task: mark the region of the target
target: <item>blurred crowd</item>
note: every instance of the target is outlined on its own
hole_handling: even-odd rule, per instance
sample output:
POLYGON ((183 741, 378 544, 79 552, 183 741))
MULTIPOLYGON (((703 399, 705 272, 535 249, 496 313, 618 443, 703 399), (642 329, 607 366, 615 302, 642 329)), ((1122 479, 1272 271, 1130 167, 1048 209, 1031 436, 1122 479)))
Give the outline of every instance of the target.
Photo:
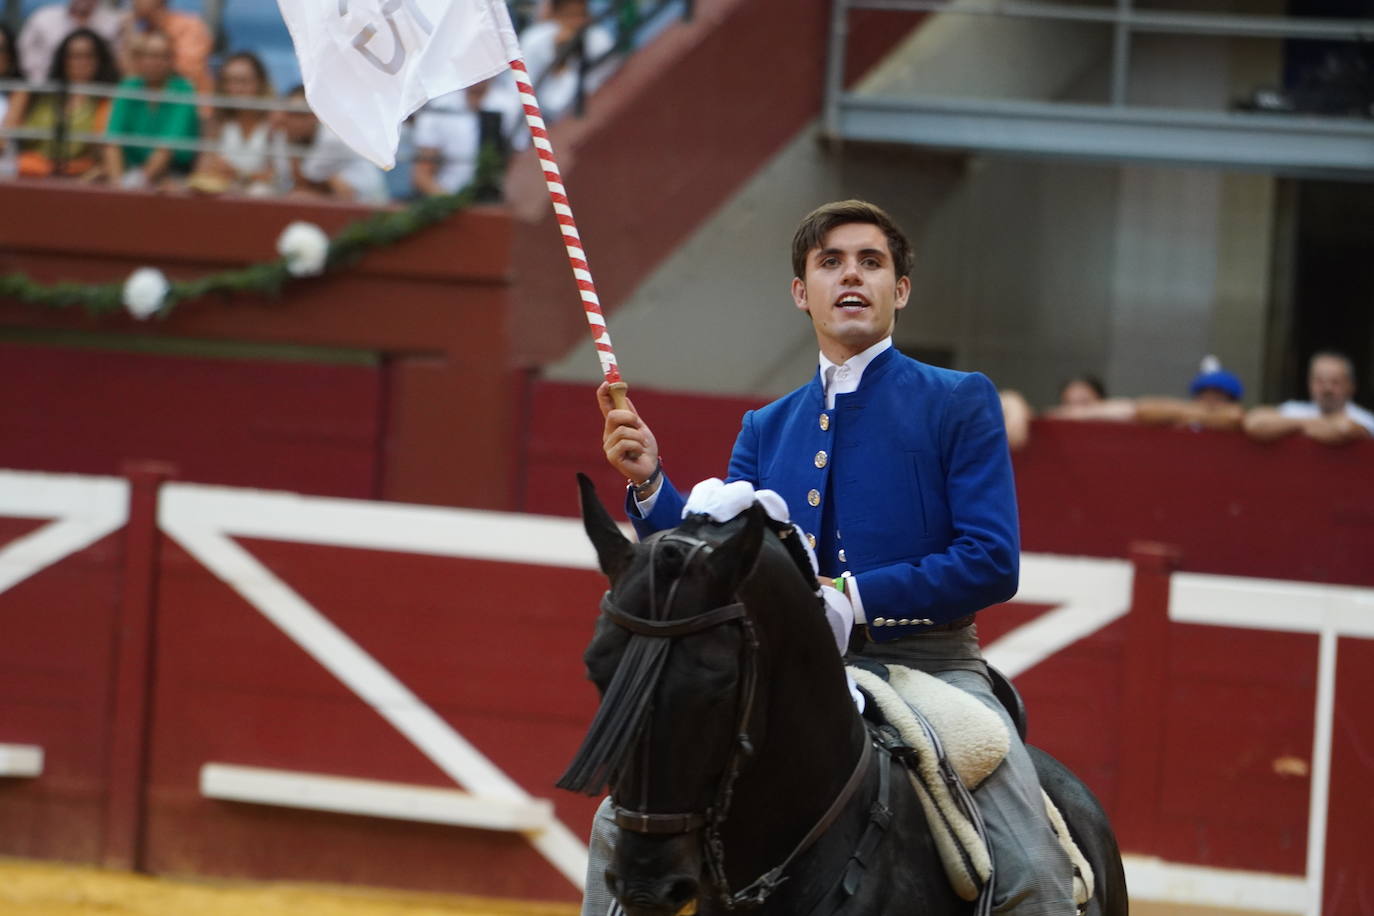
MULTIPOLYGON (((34 9, 17 35, 0 24, 0 80, 12 80, 0 99, 0 178, 60 178, 175 193, 315 196, 377 204, 393 199, 456 192, 473 181, 483 156, 500 158, 529 143, 520 102, 510 73, 430 102, 403 125, 400 167, 387 174, 353 152, 309 111, 301 85, 279 95, 260 57, 252 51, 229 53, 212 66, 214 42, 209 26, 196 15, 167 8, 167 0, 134 0, 122 11, 97 0, 68 0, 34 9)), ((568 115, 609 76, 618 61, 615 31, 592 19, 587 0, 526 0, 514 4, 526 61, 548 123, 568 115)), ((479 200, 500 199, 499 182, 478 189, 479 200)))
MULTIPOLYGON (((1149 396, 1134 398, 1110 397, 1099 377, 1087 374, 1072 377, 1061 385, 1058 404, 1043 411, 1048 420, 1127 422, 1241 432, 1258 441, 1268 441, 1299 434, 1329 445, 1339 445, 1374 437, 1374 414, 1354 402, 1356 379, 1353 362, 1342 353, 1325 349, 1310 356, 1307 376, 1308 400, 1291 400, 1272 406, 1243 407, 1244 387, 1239 377, 1222 367, 1215 357, 1207 356, 1187 388, 1188 397, 1149 396)), ((1023 396, 1013 390, 1002 390, 1001 395, 1011 448, 1021 448, 1028 442, 1034 412, 1023 396)))

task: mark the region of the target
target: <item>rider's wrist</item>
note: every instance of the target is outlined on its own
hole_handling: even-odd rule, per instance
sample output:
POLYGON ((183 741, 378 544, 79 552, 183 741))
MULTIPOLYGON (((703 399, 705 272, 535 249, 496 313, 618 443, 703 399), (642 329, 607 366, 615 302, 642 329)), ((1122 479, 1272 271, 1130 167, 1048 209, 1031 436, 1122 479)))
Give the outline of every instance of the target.
POLYGON ((660 458, 656 463, 654 470, 644 481, 636 483, 632 478, 627 480, 636 498, 643 501, 656 493, 662 477, 662 463, 660 458))

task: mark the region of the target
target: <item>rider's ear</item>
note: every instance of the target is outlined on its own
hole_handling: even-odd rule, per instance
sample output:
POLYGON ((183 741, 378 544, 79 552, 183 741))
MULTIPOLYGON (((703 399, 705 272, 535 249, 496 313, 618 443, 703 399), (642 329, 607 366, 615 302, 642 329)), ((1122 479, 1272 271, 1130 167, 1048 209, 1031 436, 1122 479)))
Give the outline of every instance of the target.
POLYGON ((621 532, 597 496, 594 484, 586 475, 579 473, 578 478, 582 515, 584 528, 596 551, 601 570, 613 583, 628 564, 632 555, 632 544, 621 532))
POLYGON ((761 546, 767 518, 765 511, 757 502, 744 512, 745 525, 712 552, 712 564, 717 574, 726 580, 733 591, 752 571, 761 546))

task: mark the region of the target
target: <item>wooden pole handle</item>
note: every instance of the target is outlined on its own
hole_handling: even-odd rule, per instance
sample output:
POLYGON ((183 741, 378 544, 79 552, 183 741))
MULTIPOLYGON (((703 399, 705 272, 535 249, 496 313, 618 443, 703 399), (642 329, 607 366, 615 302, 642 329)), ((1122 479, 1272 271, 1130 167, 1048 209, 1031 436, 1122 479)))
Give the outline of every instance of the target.
POLYGON ((615 409, 628 410, 628 384, 623 381, 618 381, 610 384, 609 388, 615 409))

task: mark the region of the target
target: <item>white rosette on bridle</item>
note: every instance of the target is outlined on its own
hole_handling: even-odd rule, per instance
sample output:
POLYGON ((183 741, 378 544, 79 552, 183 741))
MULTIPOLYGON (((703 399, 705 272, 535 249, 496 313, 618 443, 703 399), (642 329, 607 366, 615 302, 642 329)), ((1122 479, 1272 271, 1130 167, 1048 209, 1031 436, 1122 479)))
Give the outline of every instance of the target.
POLYGON ((285 259, 288 272, 297 277, 315 276, 323 273, 328 255, 329 239, 325 232, 316 224, 297 220, 288 225, 277 239, 277 251, 285 259))
POLYGON ((125 282, 122 293, 122 302, 130 314, 139 320, 145 320, 158 312, 163 307, 170 285, 163 273, 155 268, 143 267, 134 271, 125 282))

